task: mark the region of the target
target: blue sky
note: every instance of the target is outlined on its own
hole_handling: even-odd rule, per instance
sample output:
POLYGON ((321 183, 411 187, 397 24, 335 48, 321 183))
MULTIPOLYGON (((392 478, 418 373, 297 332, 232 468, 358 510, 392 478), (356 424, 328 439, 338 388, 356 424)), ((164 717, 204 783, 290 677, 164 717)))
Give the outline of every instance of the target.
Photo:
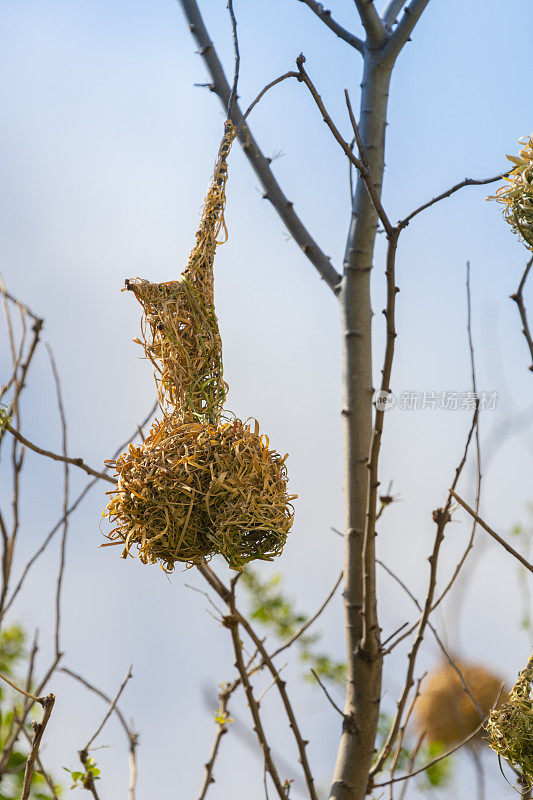
MULTIPOLYGON (((222 130, 223 116, 215 96, 194 86, 206 76, 178 5, 170 0, 125 3, 118 0, 17 2, 4 0, 0 22, 0 268, 8 288, 46 318, 45 336, 53 347, 63 380, 71 452, 98 466, 129 433, 151 404, 154 382, 133 341, 139 329, 138 304, 120 291, 125 277, 173 280, 186 261, 222 130)), ((256 416, 278 450, 290 453, 291 488, 298 493, 296 521, 283 557, 262 572, 280 571, 302 609, 317 607, 341 567, 341 543, 329 527, 343 527, 339 323, 335 300, 280 225, 237 146, 231 156, 227 217, 230 236, 216 260, 217 308, 224 340, 225 374, 231 386, 229 405, 240 417, 256 416)), ((481 417, 482 439, 490 445, 510 421, 511 431, 487 464, 481 512, 502 534, 524 517, 531 492, 532 431, 515 421, 531 403, 531 373, 517 314, 509 295, 516 289, 527 255, 481 187, 466 189, 420 217, 403 235, 398 257, 398 343, 392 391, 467 391, 470 387, 466 335, 465 262, 471 262, 474 333, 480 389, 499 392, 497 408, 481 417)), ((65 591, 65 662, 111 692, 133 660, 135 677, 122 703, 141 731, 139 798, 171 797, 177 781, 184 796, 195 796, 213 725, 202 695, 233 674, 228 642, 185 583, 200 580, 178 572, 169 582, 158 569, 120 560, 113 549, 98 550, 105 487, 99 487, 72 520, 65 591), (177 768, 172 780, 161 766, 170 760, 177 768)), ((394 220, 463 177, 486 177, 507 168, 505 157, 532 128, 530 32, 533 12, 528 1, 432 0, 395 70, 391 89, 384 202, 394 220)), ((471 416, 466 412, 395 410, 387 414, 381 475, 402 497, 382 520, 379 553, 422 595, 432 532, 431 511, 441 503, 462 449, 471 416)), ((289 198, 337 267, 341 264, 349 215, 347 165, 301 86, 286 84, 275 89, 255 111, 250 125, 267 155, 282 153, 273 166, 289 198)), ((362 58, 327 31, 302 3, 236 2, 242 57, 240 93, 246 103, 270 80, 291 67, 300 50, 331 113, 348 136, 343 90, 348 88, 357 106, 362 58)), ((528 638, 520 630, 516 567, 501 550, 481 547, 468 585, 440 620, 466 659, 481 660, 510 680, 529 654, 528 638)), ((101 707, 62 678, 57 678, 56 732, 51 727, 47 761, 69 765, 101 715, 101 707)), ((17 558, 21 565, 57 517, 61 470, 28 457, 27 506, 17 558)), ((297 682, 298 668, 289 668, 298 707, 305 713, 320 785, 328 786, 339 724, 321 694, 297 682)), ((37 361, 25 402, 24 433, 46 447, 59 448, 59 427, 45 354, 37 361)), ((213 799, 224 798, 238 762, 242 797, 257 791, 258 762, 247 747, 228 736, 213 799)), ((36 610, 34 592, 48 592, 58 554, 49 552, 12 617, 41 627, 45 665, 51 603, 36 610)), ((98 752, 105 772, 104 798, 123 794, 127 764, 120 730, 112 725, 101 740, 116 747, 98 752)), ((224 1, 201 3, 210 32, 226 65, 232 65, 231 35, 224 1)), ((413 615, 411 607, 382 579, 382 626, 389 632, 413 615)), ((383 344, 383 245, 379 243, 373 289, 377 372, 383 344)), ((450 527, 442 563, 443 581, 452 568, 468 533, 467 520, 460 514, 450 527)), ((321 622, 325 642, 341 658, 344 643, 339 599, 321 622)), ((330 7, 339 21, 361 34, 352 0, 335 0, 330 7)), ((281 750, 286 746, 274 696, 263 704, 281 750)), ((387 702, 393 703, 403 654, 398 653, 387 670, 387 702)), ((436 664, 439 653, 429 644, 422 665, 436 664)), ((473 472, 462 483, 463 494, 472 498, 473 472)), ((84 480, 73 474, 74 489, 84 480)))

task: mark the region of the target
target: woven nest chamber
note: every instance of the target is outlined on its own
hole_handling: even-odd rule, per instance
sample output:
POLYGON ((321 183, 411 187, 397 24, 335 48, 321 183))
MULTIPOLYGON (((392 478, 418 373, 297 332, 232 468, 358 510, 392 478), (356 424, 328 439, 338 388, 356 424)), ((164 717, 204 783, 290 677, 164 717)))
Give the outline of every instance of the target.
POLYGON ((498 189, 495 195, 488 198, 496 200, 504 204, 504 216, 514 232, 518 234, 528 249, 533 250, 533 137, 519 141, 524 145, 517 156, 506 156, 516 166, 505 179, 507 183, 498 189))
POLYGON ((281 553, 293 520, 292 499, 287 490, 286 459, 270 448, 268 437, 260 434, 258 422, 242 422, 223 410, 228 387, 223 379, 222 346, 214 304, 213 262, 221 231, 227 237, 223 215, 227 174, 227 156, 236 133, 231 121, 227 121, 212 181, 187 267, 177 281, 156 284, 139 278, 126 282, 126 288, 134 292, 143 309, 141 346, 153 366, 162 418, 154 423, 144 443, 139 446, 132 445, 112 464, 117 472, 117 486, 104 513, 115 526, 108 537, 112 542, 124 544, 124 558, 135 548, 143 563, 159 563, 167 571, 172 571, 176 562, 192 565, 220 553, 231 567, 240 571, 247 562, 255 559, 270 560, 281 553))
MULTIPOLYGON (((472 734, 480 724, 479 713, 465 689, 457 672, 451 664, 447 663, 428 676, 415 707, 417 725, 420 731, 425 731, 427 737, 430 742, 438 742, 447 748, 459 743, 472 734)), ((456 662, 468 689, 485 717, 501 693, 502 680, 481 665, 456 662)), ((480 740, 483 734, 482 729, 476 738, 480 740)))
POLYGON ((533 785, 533 700, 531 696, 531 689, 533 677, 533 656, 531 656, 525 669, 520 672, 517 681, 510 694, 509 699, 496 710, 491 713, 487 726, 489 746, 512 765, 520 770, 525 785, 529 786, 533 785))

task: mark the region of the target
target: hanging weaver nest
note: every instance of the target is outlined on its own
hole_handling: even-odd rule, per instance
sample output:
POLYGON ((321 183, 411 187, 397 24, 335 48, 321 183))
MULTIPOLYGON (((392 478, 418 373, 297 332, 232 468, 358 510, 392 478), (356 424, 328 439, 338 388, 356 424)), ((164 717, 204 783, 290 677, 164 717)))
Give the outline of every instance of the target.
POLYGON ((515 233, 519 235, 528 249, 533 250, 533 137, 519 141, 524 145, 518 156, 506 156, 516 166, 505 179, 508 184, 499 188, 495 195, 487 198, 496 200, 506 205, 503 212, 505 218, 515 233))
POLYGON ((253 559, 271 560, 281 553, 293 520, 292 499, 287 492, 286 458, 269 448, 268 436, 260 435, 258 423, 244 423, 222 411, 228 389, 223 379, 222 346, 214 304, 213 262, 221 231, 228 238, 223 217, 227 176, 227 155, 237 132, 228 120, 189 263, 178 281, 158 284, 136 278, 125 283, 143 306, 142 339, 138 341, 153 366, 162 420, 154 423, 144 444, 132 446, 114 462, 106 462, 116 469, 118 481, 104 514, 115 526, 109 535, 110 541, 124 544, 123 557, 136 547, 142 563, 159 563, 168 572, 178 562, 193 564, 220 553, 233 569, 242 570, 245 564, 253 559))
POLYGON ((518 768, 522 774, 525 785, 529 786, 533 785, 533 701, 531 697, 531 685, 533 678, 533 656, 529 661, 527 667, 519 673, 518 679, 509 696, 508 700, 499 708, 491 713, 487 726, 489 746, 512 765, 518 768))
MULTIPOLYGON (((430 742, 438 742, 447 747, 457 744, 472 734, 480 724, 479 713, 465 689, 456 671, 451 664, 447 663, 431 674, 425 683, 421 696, 417 700, 415 707, 418 729, 425 732, 430 742)), ((500 693, 502 682, 499 678, 480 665, 460 663, 456 661, 470 693, 477 703, 484 716, 487 715, 500 693)), ((481 738, 482 731, 477 738, 481 738)))

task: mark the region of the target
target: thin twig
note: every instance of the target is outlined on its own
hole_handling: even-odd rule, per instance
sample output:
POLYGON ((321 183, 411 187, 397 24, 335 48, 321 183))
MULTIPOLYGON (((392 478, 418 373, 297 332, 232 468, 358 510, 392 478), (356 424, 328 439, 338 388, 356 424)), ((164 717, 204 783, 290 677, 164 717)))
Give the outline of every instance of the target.
POLYGON ((63 456, 41 448, 31 442, 27 439, 17 430, 13 428, 10 424, 6 424, 5 429, 13 435, 16 440, 33 451, 50 459, 73 465, 78 467, 85 471, 86 473, 114 484, 117 482, 105 473, 97 471, 90 467, 80 458, 72 458, 63 456))
POLYGON ((373 784, 374 788, 381 788, 397 782, 406 781, 422 773, 428 769, 454 753, 476 737, 478 733, 482 730, 489 718, 492 711, 498 704, 503 688, 503 683, 499 692, 489 712, 478 726, 466 737, 460 742, 439 755, 423 766, 402 776, 398 776, 385 782, 377 783, 373 784))
POLYGON ((14 689, 21 694, 25 696, 35 702, 40 703, 43 699, 23 689, 16 684, 9 678, 0 672, 0 679, 4 681, 14 689))
POLYGON ((315 678, 319 685, 323 691, 326 697, 334 709, 340 714, 343 719, 345 718, 344 712, 342 710, 335 702, 328 691, 326 687, 315 670, 311 667, 311 672, 315 678))
POLYGON ((305 621, 299 629, 270 655, 272 659, 291 646, 317 619, 325 609, 333 597, 342 580, 343 574, 341 571, 332 588, 325 599, 315 613, 305 621))
POLYGON ((251 684, 249 680, 243 658, 242 645, 238 632, 239 620, 235 613, 225 619, 224 625, 229 628, 235 656, 235 665, 239 673, 246 695, 254 725, 254 729, 264 756, 265 767, 272 779, 280 800, 285 800, 286 793, 271 755, 271 751, 262 723, 259 710, 259 706, 255 698, 251 684))
MULTIPOLYGON (((387 759, 396 740, 401 724, 406 703, 414 680, 413 676, 418 652, 422 643, 432 607, 436 588, 438 559, 441 545, 444 539, 445 528, 451 518, 450 509, 452 502, 452 492, 450 491, 444 508, 436 509, 433 513, 433 518, 436 525, 436 533, 432 553, 429 558, 430 572, 426 597, 413 644, 408 655, 408 662, 406 678, 397 706, 396 714, 384 744, 370 772, 370 779, 380 771, 387 759)), ((477 423, 479 412, 479 404, 477 402, 462 458, 456 470, 452 490, 456 487, 467 459, 469 448, 477 423)))
POLYGON ((83 749, 84 752, 87 752, 104 727, 110 717, 115 710, 118 701, 127 683, 132 677, 132 666, 131 664, 114 698, 111 702, 107 711, 101 723, 93 735, 89 740, 83 749))
POLYGON ((474 186, 485 185, 499 181, 509 175, 509 170, 492 177, 481 179, 476 179, 466 178, 420 206, 400 221, 398 223, 398 227, 402 229, 408 226, 412 219, 425 210, 431 207, 442 200, 447 198, 463 188, 469 186, 474 186))
MULTIPOLYGON (((100 478, 97 476, 88 482, 84 488, 73 502, 51 530, 43 542, 26 564, 14 590, 13 591, 0 616, 0 621, 10 608, 19 593, 26 578, 32 566, 42 554, 45 550, 65 521, 76 509, 89 491, 90 491, 100 478)), ((147 424, 155 412, 158 406, 157 400, 144 419, 136 428, 135 432, 124 442, 117 447, 112 458, 116 458, 139 433, 147 424)), ((106 473, 111 467, 105 467, 106 473)))
POLYGON ((356 49, 362 54, 365 52, 365 46, 363 41, 339 24, 332 18, 330 10, 325 8, 322 3, 316 2, 316 0, 299 0, 312 10, 314 14, 334 33, 341 39, 356 49))
POLYGON ((491 528, 488 525, 470 506, 451 489, 450 488, 450 493, 457 502, 475 519, 477 523, 487 531, 502 547, 519 561, 531 572, 533 572, 533 565, 528 561, 491 528))
POLYGON ((206 563, 198 564, 198 570, 226 604, 230 607, 232 615, 236 617, 238 622, 244 629, 258 650, 272 676, 276 681, 276 685, 295 739, 309 794, 311 800, 318 800, 306 751, 308 741, 303 739, 295 714, 286 689, 286 682, 282 680, 271 658, 265 648, 263 642, 254 630, 248 619, 237 610, 235 600, 230 591, 206 563))
POLYGON ((198 800, 204 800, 210 785, 215 782, 213 775, 215 762, 218 755, 222 737, 228 732, 227 723, 229 714, 228 709, 228 702, 238 683, 239 682, 235 681, 231 684, 223 684, 219 693, 219 708, 217 712, 218 719, 216 727, 215 735, 209 758, 205 765, 205 772, 198 800))
POLYGON ((35 763, 44 732, 51 715, 55 701, 55 695, 49 694, 47 697, 41 698, 37 701, 43 706, 44 711, 42 720, 38 723, 34 721, 32 725, 34 733, 32 740, 30 751, 27 758, 23 784, 20 800, 29 800, 30 792, 35 763))
POLYGON ((523 289, 529 273, 533 264, 533 255, 528 261, 516 292, 510 297, 517 305, 523 327, 522 332, 528 345, 532 361, 532 363, 529 367, 529 371, 533 371, 533 338, 529 326, 526 309, 523 298, 523 289))
MULTIPOLYGON (((69 483, 69 464, 65 460, 64 465, 63 508, 63 528, 60 547, 60 560, 57 578, 55 604, 55 646, 56 656, 60 653, 61 596, 62 585, 65 566, 68 529, 69 483)), ((62 454, 65 459, 67 458, 67 427, 62 395, 60 379, 52 350, 47 343, 47 349, 55 382, 58 408, 60 417, 62 436, 62 454)))
POLYGON ((237 23, 233 5, 233 0, 228 0, 227 6, 231 20, 235 59, 234 78, 232 87, 228 103, 229 114, 231 115, 233 110, 233 106, 238 97, 237 92, 240 64, 240 56, 237 29, 237 23))
MULTIPOLYGON (((128 800, 135 800, 136 774, 137 776, 136 763, 136 750, 139 735, 126 721, 118 706, 115 703, 114 710, 123 728, 129 743, 129 757, 130 777, 128 791, 128 800)), ((102 699, 109 704, 113 704, 111 698, 81 675, 66 667, 61 667, 60 671, 65 673, 79 682, 102 699)))

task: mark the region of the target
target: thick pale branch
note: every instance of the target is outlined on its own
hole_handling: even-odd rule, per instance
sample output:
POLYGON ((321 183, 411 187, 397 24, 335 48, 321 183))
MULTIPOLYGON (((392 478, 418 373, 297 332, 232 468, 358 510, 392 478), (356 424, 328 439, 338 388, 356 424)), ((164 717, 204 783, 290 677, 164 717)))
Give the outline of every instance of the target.
POLYGON ((405 8, 403 16, 381 51, 381 56, 384 62, 393 63, 410 37, 418 21, 430 0, 412 0, 405 8))
MULTIPOLYGON (((263 187, 265 199, 270 201, 292 237, 329 287, 337 294, 341 278, 331 263, 329 257, 325 255, 295 212, 293 203, 285 196, 272 172, 269 159, 264 156, 253 137, 248 124, 242 126, 239 136, 244 152, 263 187)), ((179 0, 205 65, 211 77, 210 89, 216 93, 227 113, 231 91, 222 66, 203 21, 198 5, 195 0, 179 0)), ((236 102, 232 110, 232 120, 238 127, 242 120, 242 112, 236 102)))
POLYGON ((309 7, 321 20, 326 26, 340 38, 360 52, 364 53, 365 46, 363 41, 353 34, 344 28, 332 18, 330 10, 325 8, 322 3, 316 2, 316 0, 298 0, 309 7))
POLYGON ((385 41, 386 37, 385 30, 381 19, 374 5, 373 0, 354 0, 356 6, 364 28, 366 32, 368 41, 374 46, 380 46, 385 41))
POLYGON ((392 30, 392 27, 397 20, 397 16, 405 4, 406 0, 390 0, 390 1, 383 11, 382 16, 385 29, 389 34, 392 30))

